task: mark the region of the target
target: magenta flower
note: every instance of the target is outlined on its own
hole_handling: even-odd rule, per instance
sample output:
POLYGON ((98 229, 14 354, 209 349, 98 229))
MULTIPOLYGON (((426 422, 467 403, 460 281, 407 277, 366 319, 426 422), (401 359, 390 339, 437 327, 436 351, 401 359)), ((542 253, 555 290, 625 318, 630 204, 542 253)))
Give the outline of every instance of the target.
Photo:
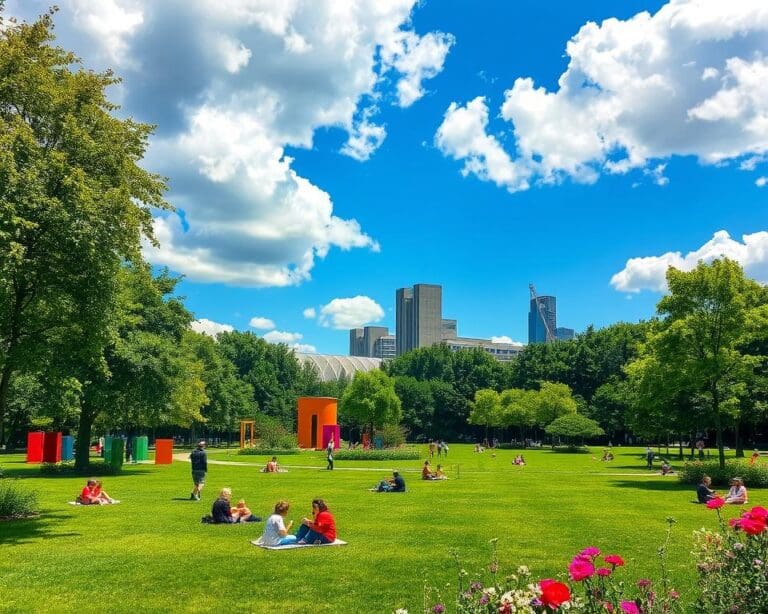
POLYGON ((599 555, 600 554, 600 550, 598 548, 594 547, 587 547, 580 552, 580 556, 589 557, 595 557, 599 555))
POLYGON ((632 601, 621 601, 620 606, 621 610, 626 614, 640 614, 640 611, 637 605, 632 601))
POLYGON ((761 506, 754 506, 748 513, 751 518, 756 519, 761 518, 764 520, 768 521, 768 509, 761 506))
POLYGON ((594 566, 590 560, 578 556, 573 559, 568 569, 571 580, 576 581, 581 581, 594 575, 596 571, 594 566))
POLYGON ((706 505, 708 509, 719 509, 725 505, 725 500, 721 497, 714 497, 707 502, 706 505))
POLYGON ((437 603, 439 604, 434 605, 431 611, 435 614, 441 614, 445 612, 445 606, 441 603, 437 603))
POLYGON ((637 586, 642 589, 647 588, 651 586, 651 580, 647 579, 641 579, 637 581, 637 586))
POLYGON ((603 567, 601 567, 597 569, 597 574, 602 577, 606 577, 608 576, 612 573, 610 569, 603 567))

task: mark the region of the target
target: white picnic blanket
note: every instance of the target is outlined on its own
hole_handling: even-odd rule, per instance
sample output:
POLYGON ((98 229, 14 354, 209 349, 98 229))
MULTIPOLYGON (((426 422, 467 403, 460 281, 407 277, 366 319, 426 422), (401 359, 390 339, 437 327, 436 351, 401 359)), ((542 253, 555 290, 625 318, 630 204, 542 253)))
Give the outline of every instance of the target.
MULTIPOLYGON (((83 506, 85 505, 77 501, 69 501, 68 504, 76 506, 83 506)), ((121 502, 118 500, 113 500, 111 504, 118 504, 121 502)), ((84 506, 92 507, 99 507, 98 505, 90 504, 84 506)))
POLYGON ((299 544, 297 543, 279 546, 272 546, 264 545, 259 539, 250 541, 253 545, 270 550, 287 550, 292 549, 314 547, 337 546, 347 545, 347 542, 339 539, 337 539, 333 542, 329 544, 299 544))

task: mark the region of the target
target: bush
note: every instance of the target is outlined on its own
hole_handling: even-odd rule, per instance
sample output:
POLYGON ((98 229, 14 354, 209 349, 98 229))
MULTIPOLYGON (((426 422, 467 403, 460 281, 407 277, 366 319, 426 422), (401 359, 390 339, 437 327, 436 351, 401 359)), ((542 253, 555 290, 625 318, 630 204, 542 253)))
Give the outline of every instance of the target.
POLYGON ((590 453, 589 447, 584 446, 568 445, 561 445, 557 446, 553 446, 552 449, 553 452, 560 453, 579 454, 590 453))
POLYGON ((115 467, 106 462, 91 462, 87 468, 81 471, 76 469, 73 461, 64 461, 55 463, 42 463, 40 466, 41 473, 48 475, 66 475, 70 474, 75 475, 100 476, 113 476, 121 473, 122 467, 115 467))
POLYGON ((334 454, 335 461, 346 460, 356 461, 363 460, 418 460, 420 457, 418 450, 414 447, 407 446, 402 448, 394 449, 384 449, 380 450, 372 449, 367 450, 361 449, 345 450, 339 449, 334 454))
POLYGON ((49 463, 42 463, 40 466, 41 473, 48 475, 54 475, 74 471, 74 461, 61 461, 63 462, 49 463))
POLYGON ((256 455, 273 456, 292 455, 299 454, 301 450, 297 448, 265 448, 257 447, 255 448, 243 448, 238 451, 238 455, 256 455))
POLYGON ((4 479, 0 481, 0 518, 7 519, 22 518, 37 514, 38 512, 38 503, 36 493, 28 490, 15 481, 4 479))
POLYGON ((384 448, 395 448, 404 445, 406 440, 407 430, 403 427, 399 425, 387 425, 377 431, 377 435, 382 437, 384 448))
POLYGON ((725 464, 725 469, 721 471, 718 460, 698 461, 700 460, 686 462, 678 473, 680 479, 683 483, 694 484, 700 483, 704 474, 711 476, 713 485, 722 486, 727 486, 731 478, 735 476, 742 477, 747 487, 768 487, 768 467, 759 464, 749 465, 747 461, 728 459, 725 464))
POLYGON ((275 418, 267 415, 260 414, 255 417, 255 434, 261 447, 266 448, 284 449, 297 447, 297 442, 296 435, 289 430, 275 418))

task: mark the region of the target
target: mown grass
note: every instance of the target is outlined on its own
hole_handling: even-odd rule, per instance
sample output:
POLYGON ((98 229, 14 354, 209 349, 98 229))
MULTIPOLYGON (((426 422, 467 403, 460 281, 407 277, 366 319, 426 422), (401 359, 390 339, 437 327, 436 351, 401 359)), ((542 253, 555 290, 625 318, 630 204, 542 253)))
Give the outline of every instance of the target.
MULTIPOLYGON (((208 458, 237 464, 211 465, 202 503, 188 501, 191 485, 189 464, 127 466, 122 475, 103 479, 106 491, 123 502, 118 506, 76 507, 67 505, 83 485, 81 477, 43 476, 19 455, 0 456, 6 474, 38 492, 40 518, 0 523, 0 612, 180 611, 203 612, 232 608, 244 612, 390 612, 399 606, 420 612, 424 581, 440 587, 457 582, 452 550, 458 551, 463 567, 471 573, 488 565, 489 540, 497 538, 502 573, 526 563, 536 578, 562 576, 574 552, 591 545, 622 555, 628 563, 621 573, 628 580, 658 576, 657 548, 662 541, 668 515, 677 519, 668 562, 675 586, 690 600, 697 584, 691 554, 691 532, 703 526, 716 528, 712 512, 691 503, 694 492, 674 478, 647 472, 640 449, 615 449, 616 460, 606 464, 586 455, 557 454, 547 450, 525 451, 526 467, 511 466, 517 449, 473 454, 471 446, 451 445, 449 458, 432 460, 443 464, 451 479, 443 482, 422 482, 417 477, 424 460, 336 463, 336 470, 326 472, 323 452, 310 452, 279 459, 289 473, 265 474, 257 470, 269 457, 236 455, 235 451, 213 450, 208 458), (200 523, 220 487, 232 486, 235 499, 245 498, 255 513, 266 517, 277 500, 286 498, 294 505, 288 517, 297 520, 308 513, 312 497, 324 497, 337 519, 339 536, 350 543, 344 547, 272 552, 248 544, 261 533, 262 525, 213 526, 200 523), (395 466, 407 477, 408 493, 378 494, 366 491, 395 466)), ((750 489, 750 504, 768 504, 766 491, 750 489)), ((738 508, 726 509, 726 516, 737 516, 738 508)))

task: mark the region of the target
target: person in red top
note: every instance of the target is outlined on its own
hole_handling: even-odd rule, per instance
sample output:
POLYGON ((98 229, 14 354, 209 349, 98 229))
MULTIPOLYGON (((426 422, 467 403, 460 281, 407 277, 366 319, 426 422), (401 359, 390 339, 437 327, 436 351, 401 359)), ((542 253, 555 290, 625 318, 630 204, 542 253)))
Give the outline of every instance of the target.
POLYGON ((329 544, 334 542, 336 538, 336 532, 335 521, 323 499, 314 499, 312 502, 312 511, 313 519, 303 518, 300 526, 296 534, 298 544, 329 544))

